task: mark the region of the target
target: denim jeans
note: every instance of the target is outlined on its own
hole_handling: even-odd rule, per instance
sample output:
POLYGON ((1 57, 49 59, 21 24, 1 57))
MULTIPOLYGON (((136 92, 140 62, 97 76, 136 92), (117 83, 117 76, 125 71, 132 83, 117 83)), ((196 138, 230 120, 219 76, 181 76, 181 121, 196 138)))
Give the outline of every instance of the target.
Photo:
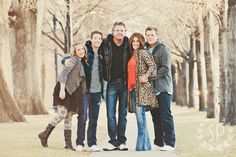
POLYGON ((125 144, 127 139, 125 135, 127 119, 126 120, 127 112, 127 97, 128 93, 127 90, 127 86, 122 82, 114 83, 110 83, 110 81, 107 85, 106 100, 107 113, 107 117, 108 121, 107 120, 108 126, 108 134, 110 138, 109 143, 110 143, 115 146, 119 146, 121 144, 125 144), (118 123, 116 117, 116 112, 117 100, 119 101, 118 112, 118 123))
POLYGON ((101 99, 101 92, 97 93, 86 93, 83 99, 83 113, 82 115, 78 115, 77 120, 77 135, 76 144, 84 146, 85 135, 85 131, 86 125, 87 117, 89 114, 89 120, 87 132, 87 143, 89 147, 90 147, 97 144, 96 134, 97 128, 97 122, 99 114, 100 105, 101 99))
POLYGON ((138 132, 136 144, 136 151, 144 151, 151 150, 151 145, 148 133, 146 117, 145 111, 146 113, 146 107, 144 106, 137 106, 136 101, 136 97, 135 90, 132 91, 132 96, 134 108, 135 113, 137 122, 138 130, 138 132))
POLYGON ((164 146, 165 144, 170 146, 175 147, 175 133, 173 117, 171 111, 170 106, 171 108, 171 95, 166 92, 162 92, 157 96, 158 104, 159 102, 159 107, 155 109, 151 110, 151 113, 154 126, 154 131, 155 135, 154 144, 158 145, 159 146, 164 146))

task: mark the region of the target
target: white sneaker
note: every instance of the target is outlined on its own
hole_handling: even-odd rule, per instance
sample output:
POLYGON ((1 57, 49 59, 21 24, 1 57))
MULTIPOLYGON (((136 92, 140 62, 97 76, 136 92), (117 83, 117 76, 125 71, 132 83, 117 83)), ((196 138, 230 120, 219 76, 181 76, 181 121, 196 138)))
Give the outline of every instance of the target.
POLYGON ((91 145, 93 146, 89 147, 89 151, 92 152, 97 152, 101 151, 101 149, 95 145, 91 145))
POLYGON ((166 145, 160 149, 162 150, 160 151, 174 151, 175 149, 176 148, 168 145, 166 145))
POLYGON ((119 150, 119 148, 114 146, 115 145, 113 145, 109 143, 108 143, 106 147, 107 148, 103 148, 104 151, 110 151, 119 150))
POLYGON ((162 150, 164 146, 161 147, 161 146, 154 145, 154 148, 155 146, 156 150, 161 151, 162 150))
POLYGON ((127 151, 128 150, 128 146, 127 148, 126 143, 125 145, 124 143, 120 145, 119 148, 121 151, 127 151))
POLYGON ((76 151, 80 152, 84 150, 84 147, 81 145, 77 145, 76 149, 75 147, 76 151))

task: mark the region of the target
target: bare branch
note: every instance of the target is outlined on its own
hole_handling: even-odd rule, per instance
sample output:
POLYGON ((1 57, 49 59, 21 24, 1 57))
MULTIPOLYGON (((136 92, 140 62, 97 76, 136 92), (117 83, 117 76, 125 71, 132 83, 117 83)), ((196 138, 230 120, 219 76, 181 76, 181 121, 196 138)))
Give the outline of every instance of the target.
POLYGON ((63 45, 65 43, 63 42, 62 41, 57 35, 50 24, 50 23, 47 19, 46 21, 47 23, 50 27, 52 31, 52 32, 57 40, 63 45))
POLYGON ((46 36, 50 39, 55 43, 57 44, 55 45, 58 45, 62 50, 64 53, 64 47, 63 46, 65 45, 62 45, 54 38, 48 34, 46 32, 42 31, 42 34, 46 36))
MULTIPOLYGON (((186 54, 187 57, 188 55, 188 49, 190 48, 185 48, 183 41, 184 40, 180 40, 181 42, 181 46, 183 50, 186 54)), ((185 39, 184 41, 186 41, 185 39)), ((186 43, 186 45, 187 45, 187 44, 186 43)))
POLYGON ((67 36, 67 34, 62 24, 62 22, 58 21, 59 25, 60 25, 62 30, 65 37, 67 36))
MULTIPOLYGON (((80 27, 78 28, 82 27, 80 26, 85 20, 87 16, 88 18, 88 16, 91 12, 97 8, 102 1, 103 0, 99 0, 96 4, 85 12, 80 18, 76 24, 75 22, 75 26, 74 24, 73 29, 77 28, 75 27, 80 27)), ((76 32, 78 32, 77 30, 76 32)))
POLYGON ((68 36, 66 34, 66 32, 63 26, 61 21, 59 21, 57 17, 48 9, 47 10, 51 15, 55 17, 56 20, 59 24, 63 32, 64 36, 68 36))
POLYGON ((210 7, 209 8, 210 10, 216 18, 218 22, 220 29, 222 29, 223 28, 221 19, 220 18, 220 13, 215 10, 214 8, 210 7))
POLYGON ((74 37, 79 31, 82 25, 80 25, 73 34, 74 37))
POLYGON ((171 53, 177 56, 182 57, 182 55, 174 52, 172 50, 171 53))
POLYGON ((184 23, 184 24, 186 27, 191 29, 192 27, 186 23, 185 24, 184 20, 179 17, 176 16, 176 17, 180 22, 184 23))
POLYGON ((53 16, 55 15, 48 9, 47 10, 49 13, 50 14, 53 16))
POLYGON ((187 55, 184 54, 182 50, 178 47, 174 40, 171 40, 173 44, 175 47, 174 49, 181 54, 179 55, 186 60, 189 60, 187 56, 187 55))

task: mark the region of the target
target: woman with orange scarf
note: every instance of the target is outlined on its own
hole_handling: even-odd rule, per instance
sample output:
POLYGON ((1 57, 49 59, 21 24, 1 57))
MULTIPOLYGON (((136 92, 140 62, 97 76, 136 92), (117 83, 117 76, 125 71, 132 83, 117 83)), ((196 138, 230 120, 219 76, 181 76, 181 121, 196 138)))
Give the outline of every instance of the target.
POLYGON ((147 125, 145 112, 149 110, 154 107, 157 107, 157 101, 155 96, 152 92, 152 86, 150 82, 148 80, 149 77, 153 77, 157 75, 156 70, 157 69, 155 63, 151 54, 149 54, 145 49, 144 51, 144 46, 145 40, 143 35, 139 33, 133 33, 130 38, 129 43, 130 52, 132 56, 131 57, 128 63, 128 90, 131 95, 133 102, 133 104, 134 112, 136 116, 138 129, 138 133, 136 145, 136 151, 144 151, 151 150, 151 146, 147 128, 147 125))

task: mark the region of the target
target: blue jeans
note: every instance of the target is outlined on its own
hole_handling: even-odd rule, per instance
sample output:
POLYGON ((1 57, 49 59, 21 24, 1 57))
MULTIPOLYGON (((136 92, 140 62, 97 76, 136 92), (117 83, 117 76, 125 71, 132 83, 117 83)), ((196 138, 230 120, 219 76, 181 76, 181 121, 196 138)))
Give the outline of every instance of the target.
POLYGON ((125 135, 127 119, 126 120, 127 112, 127 97, 128 93, 127 91, 127 87, 123 82, 115 83, 110 83, 110 82, 107 84, 106 101, 108 124, 108 134, 110 138, 109 143, 110 143, 115 146, 118 146, 125 143, 127 139, 125 135), (117 123, 116 114, 116 110, 117 100, 119 100, 118 113, 118 121, 117 123))
POLYGON ((146 117, 145 113, 146 111, 146 107, 144 106, 137 106, 136 101, 136 97, 135 90, 132 91, 132 96, 134 108, 135 113, 137 121, 138 131, 136 146, 136 151, 142 151, 151 150, 151 145, 148 133, 146 117))
POLYGON ((84 146, 85 135, 85 131, 87 118, 87 114, 89 114, 89 122, 87 132, 87 143, 89 147, 90 147, 97 144, 96 134, 97 128, 97 122, 99 114, 100 105, 101 99, 101 92, 97 93, 86 93, 83 99, 83 113, 82 115, 78 115, 77 120, 77 135, 76 144, 84 146))
POLYGON ((173 117, 171 111, 170 107, 171 103, 171 95, 166 92, 162 92, 157 96, 158 104, 159 102, 159 107, 152 110, 151 111, 152 118, 154 126, 154 131, 155 135, 154 144, 158 146, 164 146, 165 144, 170 146, 175 147, 175 133, 173 117))

